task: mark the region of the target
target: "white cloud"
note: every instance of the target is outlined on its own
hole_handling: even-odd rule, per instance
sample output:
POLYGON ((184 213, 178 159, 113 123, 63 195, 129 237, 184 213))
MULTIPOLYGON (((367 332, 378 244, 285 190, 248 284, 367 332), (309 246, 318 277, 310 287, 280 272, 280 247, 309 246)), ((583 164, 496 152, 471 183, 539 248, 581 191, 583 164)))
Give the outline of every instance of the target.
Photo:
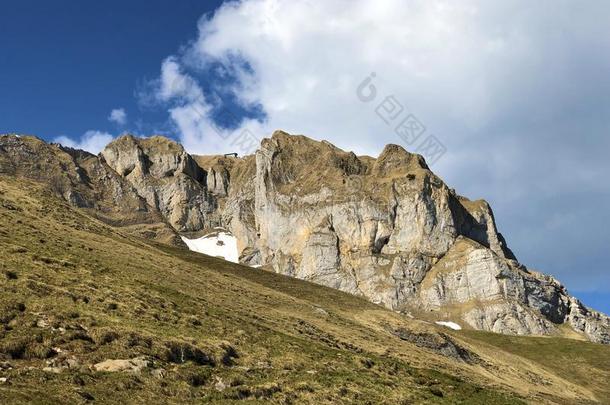
MULTIPOLYGON (((253 153, 258 145, 260 138, 255 137, 254 133, 259 134, 267 129, 262 127, 262 123, 255 120, 243 120, 241 128, 231 130, 216 125, 211 117, 212 109, 211 103, 207 100, 201 87, 193 77, 186 73, 176 57, 169 57, 162 62, 160 78, 155 83, 152 96, 158 102, 166 103, 169 107, 168 112, 172 122, 180 136, 180 140, 184 147, 192 153, 206 154, 224 151, 236 152, 241 155, 253 153)), ((151 94, 145 94, 145 98, 150 98, 151 94)))
MULTIPOLYGON (((300 0, 245 0, 225 3, 214 15, 203 17, 198 24, 199 36, 186 50, 163 61, 157 99, 166 103, 171 118, 188 150, 199 153, 230 152, 235 147, 233 139, 245 129, 262 138, 277 128, 329 140, 344 148, 371 155, 377 154, 386 143, 404 143, 376 112, 375 108, 385 96, 391 95, 443 142, 449 151, 432 167, 454 187, 470 197, 487 197, 495 208, 502 229, 507 231, 509 241, 526 263, 539 263, 544 271, 557 267, 559 277, 571 278, 579 266, 600 267, 595 261, 603 256, 595 240, 607 240, 610 236, 588 212, 596 211, 596 205, 572 198, 577 195, 587 195, 594 201, 610 202, 610 185, 606 180, 610 168, 606 153, 610 148, 610 104, 605 101, 610 90, 607 74, 610 69, 610 2, 589 2, 585 5, 563 0, 534 2, 523 0, 509 2, 421 0, 327 0, 323 2, 300 0), (223 103, 215 94, 205 94, 196 78, 219 65, 233 77, 220 85, 244 106, 261 105, 266 120, 245 120, 237 130, 216 132, 209 113, 223 103), (356 97, 357 86, 373 71, 377 98, 366 104, 356 97), (545 223, 553 224, 553 230, 535 235, 529 230, 545 223), (590 228, 589 238, 573 238, 575 228, 590 228), (567 257, 596 257, 587 265, 567 257), (571 218, 562 222, 552 221, 557 217, 571 218)), ((599 283, 610 279, 599 269, 599 283)), ((417 150, 417 142, 405 147, 417 150)))
POLYGON ((109 133, 93 130, 89 130, 77 141, 71 139, 66 136, 60 136, 54 139, 54 142, 59 143, 67 147, 84 150, 94 154, 98 153, 109 143, 113 140, 113 136, 109 133))
POLYGON ((160 101, 169 101, 173 99, 182 99, 188 102, 196 102, 205 103, 203 92, 195 80, 188 75, 183 73, 181 66, 175 57, 168 57, 162 64, 161 71, 160 84, 157 92, 157 96, 160 101))
MULTIPOLYGON (((213 16, 202 18, 199 24, 199 38, 184 55, 170 57, 163 62, 159 95, 164 100, 181 97, 209 111, 209 105, 195 79, 185 72, 219 63, 238 77, 239 81, 225 84, 244 105, 260 104, 269 118, 260 126, 264 136, 279 128, 318 137, 329 137, 344 147, 364 153, 379 150, 385 142, 402 142, 385 123, 375 115, 374 108, 380 99, 371 104, 362 104, 355 96, 356 87, 371 72, 375 72, 379 97, 392 94, 407 109, 412 112, 456 154, 461 154, 462 137, 473 137, 493 126, 526 116, 531 119, 532 106, 536 106, 541 120, 555 120, 554 111, 546 105, 550 97, 559 96, 559 103, 567 107, 586 97, 586 88, 562 95, 556 89, 574 81, 580 59, 573 53, 591 48, 591 44, 607 49, 609 42, 590 26, 608 6, 597 4, 584 13, 563 1, 551 11, 546 4, 522 1, 510 6, 478 1, 467 1, 456 4, 443 1, 364 0, 347 2, 342 0, 320 2, 276 0, 253 0, 225 3, 213 16), (239 63, 246 60, 254 74, 239 63)), ((588 56, 609 67, 610 58, 592 50, 588 56)), ((211 134, 200 134, 205 140, 211 134)))
POLYGON ((127 115, 126 111, 122 108, 118 108, 120 109, 113 109, 110 114, 108 118, 108 120, 115 123, 119 125, 125 125, 127 122, 127 115))

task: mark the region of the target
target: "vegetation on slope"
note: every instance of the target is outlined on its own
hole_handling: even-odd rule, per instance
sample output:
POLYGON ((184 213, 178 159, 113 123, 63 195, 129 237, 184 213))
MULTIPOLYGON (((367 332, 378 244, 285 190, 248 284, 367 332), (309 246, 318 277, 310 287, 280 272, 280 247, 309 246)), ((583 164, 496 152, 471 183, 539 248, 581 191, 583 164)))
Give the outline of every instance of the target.
MULTIPOLYGON (((533 363, 539 360, 506 347, 484 334, 448 336, 442 328, 405 318, 355 297, 313 284, 238 265, 134 237, 118 228, 113 228, 54 198, 40 184, 3 176, 0 183, 0 403, 200 403, 205 401, 227 403, 246 399, 261 402, 292 403, 443 403, 496 404, 529 402, 590 403, 608 401, 606 390, 589 390, 589 385, 533 363), (95 370, 105 360, 130 360, 144 365, 137 370, 113 372, 95 370)), ((598 373, 589 376, 597 381, 608 380, 608 368, 602 365, 598 373)), ((603 357, 608 355, 608 346, 586 346, 603 357)), ((583 349, 583 342, 569 342, 575 352, 583 349)), ((587 359, 575 366, 586 370, 591 365, 587 359)), ((541 340, 525 340, 534 345, 541 340)))

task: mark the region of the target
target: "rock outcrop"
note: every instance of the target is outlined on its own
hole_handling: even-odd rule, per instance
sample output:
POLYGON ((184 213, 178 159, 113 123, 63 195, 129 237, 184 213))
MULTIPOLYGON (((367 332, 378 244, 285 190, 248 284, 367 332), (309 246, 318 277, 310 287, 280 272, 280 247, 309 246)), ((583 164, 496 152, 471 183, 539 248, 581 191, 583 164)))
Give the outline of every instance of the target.
POLYGON ((177 231, 194 231, 214 225, 214 206, 206 185, 206 174, 184 150, 182 146, 166 138, 157 136, 145 139, 140 139, 127 135, 112 142, 100 153, 104 160, 114 171, 127 180, 146 201, 148 205, 159 211, 177 231))
POLYGON ((86 152, 69 148, 56 144, 48 144, 33 136, 0 135, 0 175, 10 175, 48 183, 50 191, 73 205, 83 209, 92 215, 111 225, 128 227, 129 232, 145 237, 158 240, 162 242, 183 245, 175 230, 167 224, 165 217, 154 207, 147 204, 146 200, 136 189, 101 158, 86 152))
POLYGON ((421 156, 410 153, 396 145, 388 145, 378 157, 358 156, 329 144, 276 131, 270 139, 264 139, 255 155, 242 158, 211 156, 191 156, 177 143, 162 137, 140 139, 126 135, 111 143, 97 156, 21 138, 3 136, 0 145, 0 172, 33 176, 52 167, 62 167, 60 195, 72 204, 100 213, 108 217, 134 218, 145 213, 149 217, 158 215, 177 232, 196 232, 219 226, 226 228, 236 237, 241 262, 317 283, 365 297, 388 308, 433 320, 447 319, 478 329, 502 333, 547 335, 565 333, 565 325, 595 342, 610 343, 610 318, 585 307, 554 279, 531 270, 519 263, 498 231, 490 206, 484 200, 472 201, 458 195, 430 170, 421 156))
POLYGON ((471 201, 458 195, 431 172, 421 156, 409 153, 397 145, 388 145, 378 158, 362 157, 341 150, 328 143, 277 132, 269 139, 264 139, 256 155, 256 167, 249 180, 235 184, 230 181, 224 206, 240 206, 249 216, 228 216, 223 224, 244 242, 241 260, 248 264, 262 265, 276 272, 300 278, 359 295, 394 310, 416 313, 424 317, 448 317, 474 328, 502 333, 543 335, 561 333, 561 326, 566 324, 597 342, 609 343, 610 322, 608 317, 588 309, 568 294, 564 287, 554 279, 530 270, 518 263, 496 226, 492 210, 485 201, 471 201))

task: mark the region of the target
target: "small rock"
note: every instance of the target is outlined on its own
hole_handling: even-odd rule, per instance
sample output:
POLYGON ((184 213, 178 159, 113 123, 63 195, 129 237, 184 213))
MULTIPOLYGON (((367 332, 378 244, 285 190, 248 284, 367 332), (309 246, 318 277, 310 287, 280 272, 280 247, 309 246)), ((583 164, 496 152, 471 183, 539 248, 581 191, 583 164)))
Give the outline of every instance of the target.
POLYGON ((9 380, 8 379, 7 377, 0 377, 0 383, 5 383, 9 380))
POLYGON ((93 365, 93 369, 96 371, 113 372, 128 372, 139 373, 143 369, 149 366, 150 362, 143 357, 133 358, 135 359, 123 360, 119 359, 115 360, 107 360, 103 362, 93 365))
POLYGON ((159 379, 164 379, 166 375, 166 371, 163 369, 155 369, 151 371, 151 375, 156 378, 159 379))
POLYGON ((217 382, 216 382, 215 386, 214 386, 216 390, 220 392, 224 391, 227 387, 227 385, 223 382, 221 378, 217 377, 216 378, 217 382))
POLYGON ((42 328, 47 328, 49 325, 48 321, 44 319, 39 319, 36 324, 37 327, 42 328))
POLYGON ((44 367, 42 370, 46 372, 48 372, 58 374, 62 372, 65 368, 63 367, 44 367))
POLYGON ((43 369, 45 371, 58 373, 66 369, 78 369, 82 364, 74 356, 69 358, 62 357, 64 356, 55 358, 46 361, 47 367, 43 369))
POLYGON ((319 314, 324 316, 328 316, 329 315, 327 311, 320 307, 315 306, 314 309, 315 312, 319 314))

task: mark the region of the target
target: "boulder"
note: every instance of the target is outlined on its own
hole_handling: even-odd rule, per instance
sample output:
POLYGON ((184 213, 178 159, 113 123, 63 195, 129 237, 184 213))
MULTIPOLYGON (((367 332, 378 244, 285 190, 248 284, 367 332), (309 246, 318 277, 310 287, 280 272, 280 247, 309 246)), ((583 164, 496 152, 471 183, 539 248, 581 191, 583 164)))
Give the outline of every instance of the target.
POLYGON ((127 372, 138 373, 151 365, 150 361, 143 357, 137 357, 137 358, 126 360, 116 359, 118 360, 106 360, 102 362, 96 364, 92 366, 94 371, 105 372, 127 372))

